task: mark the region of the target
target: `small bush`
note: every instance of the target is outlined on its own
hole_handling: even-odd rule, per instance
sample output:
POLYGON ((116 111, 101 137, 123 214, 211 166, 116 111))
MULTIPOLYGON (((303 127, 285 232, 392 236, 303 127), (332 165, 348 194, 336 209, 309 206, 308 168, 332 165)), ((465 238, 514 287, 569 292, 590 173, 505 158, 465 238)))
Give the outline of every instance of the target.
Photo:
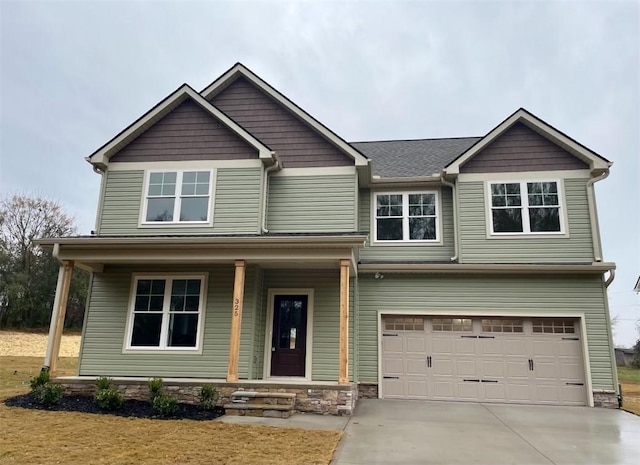
POLYGON ((177 400, 174 396, 167 394, 158 394, 152 401, 152 407, 155 412, 160 416, 166 417, 176 413, 179 409, 179 404, 177 400))
POLYGON ((111 410, 111 411, 119 409, 124 403, 124 398, 118 390, 114 388, 109 388, 107 389, 101 389, 95 394, 94 398, 100 407, 105 410, 111 410))
POLYGON ((209 384, 204 384, 201 389, 199 402, 200 406, 203 410, 213 410, 216 406, 219 396, 217 389, 213 385, 209 384))
POLYGON ((63 387, 60 385, 47 382, 47 383, 40 385, 33 389, 32 394, 38 403, 46 407, 50 407, 59 403, 62 397, 63 387))
POLYGON ((633 348, 634 350, 633 358, 632 359, 631 366, 635 368, 640 368, 640 338, 636 343, 633 348))
POLYGON ((98 391, 107 390, 112 388, 112 379, 107 377, 101 377, 97 379, 96 383, 96 387, 98 391))
POLYGON ((39 374, 35 377, 30 380, 30 386, 32 390, 32 391, 37 389, 37 388, 49 383, 50 379, 50 375, 48 370, 41 370, 39 374))
POLYGON ((163 382, 162 378, 155 377, 150 380, 148 384, 150 401, 153 403, 156 398, 162 394, 163 382))

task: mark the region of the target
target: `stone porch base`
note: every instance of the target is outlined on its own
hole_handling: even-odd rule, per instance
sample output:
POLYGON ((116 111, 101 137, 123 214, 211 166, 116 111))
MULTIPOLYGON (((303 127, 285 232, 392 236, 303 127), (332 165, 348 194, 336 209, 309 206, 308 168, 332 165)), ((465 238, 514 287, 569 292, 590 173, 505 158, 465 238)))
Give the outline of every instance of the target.
MULTIPOLYGON (((223 405, 231 402, 231 395, 237 391, 274 392, 295 394, 294 412, 336 415, 351 415, 354 411, 358 396, 357 384, 340 385, 333 383, 299 383, 295 384, 253 380, 245 382, 229 383, 218 380, 194 379, 173 379, 163 378, 165 391, 175 396, 179 401, 187 403, 197 403, 201 389, 204 384, 210 384, 216 387, 220 395, 218 404, 223 405)), ((113 384, 127 399, 148 400, 148 378, 125 378, 113 377, 113 384)), ((63 386, 65 395, 75 395, 92 396, 95 392, 95 384, 97 377, 58 377, 51 381, 63 386)))

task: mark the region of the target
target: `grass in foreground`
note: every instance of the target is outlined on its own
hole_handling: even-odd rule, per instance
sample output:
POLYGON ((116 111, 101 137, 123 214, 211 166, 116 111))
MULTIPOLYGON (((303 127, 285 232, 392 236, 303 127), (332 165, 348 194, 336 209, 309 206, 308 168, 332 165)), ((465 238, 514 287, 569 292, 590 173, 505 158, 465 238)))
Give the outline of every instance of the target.
POLYGON ((640 416, 640 369, 628 367, 618 367, 618 379, 622 386, 623 400, 623 409, 640 416))
MULTIPOLYGON (((65 412, 38 411, 7 407, 0 403, 0 436, 2 440, 0 451, 0 463, 40 464, 48 463, 82 464, 91 463, 104 465, 125 464, 199 464, 218 465, 252 464, 259 465, 292 464, 329 464, 342 433, 338 431, 313 431, 296 428, 281 428, 183 420, 148 420, 65 412)), ((42 359, 38 357, 0 357, 0 399, 29 391, 28 380, 39 371, 42 359)), ((76 359, 62 359, 60 374, 71 374, 75 372, 76 359)))

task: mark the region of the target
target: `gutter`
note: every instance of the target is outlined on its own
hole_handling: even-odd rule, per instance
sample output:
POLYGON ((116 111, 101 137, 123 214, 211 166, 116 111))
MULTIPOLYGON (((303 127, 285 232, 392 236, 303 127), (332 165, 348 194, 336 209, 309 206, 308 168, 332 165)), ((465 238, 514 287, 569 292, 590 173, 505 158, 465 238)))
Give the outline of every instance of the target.
POLYGON ((269 176, 269 173, 274 172, 280 171, 283 167, 275 151, 270 153, 275 161, 274 164, 266 168, 264 172, 262 191, 263 197, 262 208, 261 231, 262 234, 266 234, 269 232, 267 228, 267 214, 268 202, 269 184, 268 180, 269 176))
POLYGON ((615 269, 611 269, 610 271, 609 269, 609 276, 606 280, 605 283, 605 287, 608 288, 610 284, 614 281, 615 277, 615 269))
POLYGON ((382 273, 386 272, 411 273, 479 273, 483 274, 496 273, 545 274, 549 273, 568 274, 572 273, 587 274, 601 274, 615 269, 615 263, 600 262, 589 264, 547 264, 543 265, 531 264, 465 264, 433 263, 360 263, 357 270, 361 273, 382 273))
POLYGON ((446 181, 445 176, 445 171, 443 170, 440 175, 440 180, 442 184, 451 188, 452 192, 452 205, 453 209, 454 231, 454 255, 449 259, 453 262, 458 261, 459 247, 459 233, 457 199, 457 193, 455 185, 456 184, 446 181))
POLYGON ((594 189, 593 185, 597 182, 606 179, 610 173, 609 168, 601 174, 592 178, 586 183, 587 191, 588 203, 590 218, 590 223, 592 234, 592 239, 594 255, 594 259, 597 263, 602 261, 602 254, 600 242, 600 235, 598 227, 597 216, 594 194, 594 189))

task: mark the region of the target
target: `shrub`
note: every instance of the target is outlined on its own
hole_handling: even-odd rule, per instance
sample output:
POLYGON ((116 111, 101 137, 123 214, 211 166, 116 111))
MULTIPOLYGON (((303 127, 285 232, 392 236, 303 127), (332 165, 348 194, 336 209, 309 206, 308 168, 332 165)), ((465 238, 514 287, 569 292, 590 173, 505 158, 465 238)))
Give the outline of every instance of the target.
POLYGON ((50 375, 48 370, 42 369, 38 375, 30 380, 30 386, 32 390, 32 391, 37 389, 37 388, 49 383, 50 379, 50 375))
POLYGON ((203 410, 213 410, 216 406, 219 396, 217 389, 212 384, 206 384, 202 386, 200 394, 199 402, 200 406, 203 410))
POLYGON ((96 382, 96 386, 98 391, 106 390, 112 388, 112 379, 107 377, 99 377, 96 382))
POLYGON ((46 407, 50 407, 59 403, 62 397, 63 387, 60 385, 48 382, 38 386, 33 389, 32 394, 38 403, 46 407))
POLYGON ((634 354, 632 360, 631 365, 636 368, 640 368, 640 339, 638 339, 638 340, 633 348, 634 350, 634 354))
POLYGON ((100 407, 105 410, 117 410, 122 406, 124 402, 124 398, 118 390, 114 388, 109 388, 105 389, 101 389, 95 394, 94 398, 100 407))
POLYGON ((162 378, 155 377, 150 380, 148 384, 150 401, 153 403, 156 398, 162 394, 163 382, 162 378))
POLYGON ((179 405, 177 400, 174 396, 167 394, 158 394, 152 401, 152 407, 155 412, 160 416, 166 417, 176 413, 179 409, 179 405))

